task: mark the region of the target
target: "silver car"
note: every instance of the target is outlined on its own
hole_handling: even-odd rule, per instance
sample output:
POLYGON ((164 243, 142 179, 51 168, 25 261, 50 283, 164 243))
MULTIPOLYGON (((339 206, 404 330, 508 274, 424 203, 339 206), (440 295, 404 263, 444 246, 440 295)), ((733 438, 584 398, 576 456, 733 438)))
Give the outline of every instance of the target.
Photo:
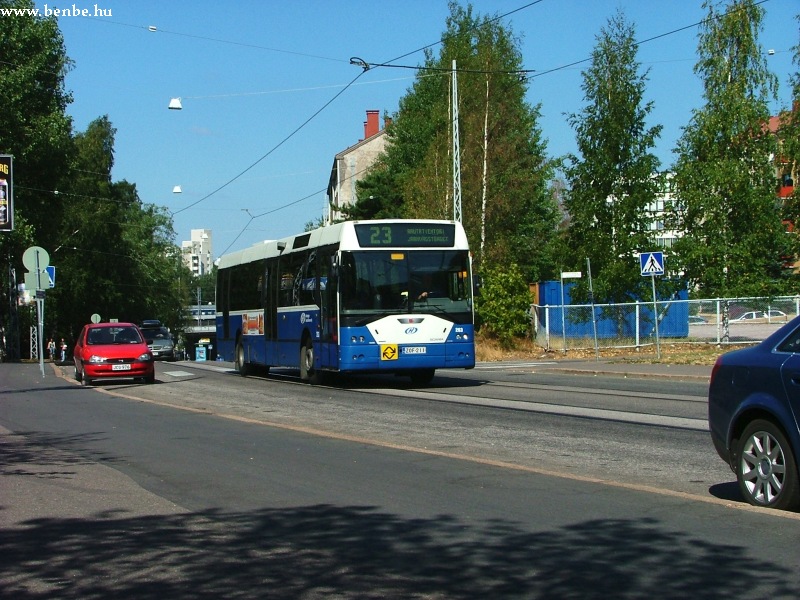
POLYGON ((146 321, 141 327, 142 332, 149 348, 152 353, 155 360, 165 360, 172 361, 176 360, 175 345, 171 334, 167 328, 161 325, 150 324, 146 321))

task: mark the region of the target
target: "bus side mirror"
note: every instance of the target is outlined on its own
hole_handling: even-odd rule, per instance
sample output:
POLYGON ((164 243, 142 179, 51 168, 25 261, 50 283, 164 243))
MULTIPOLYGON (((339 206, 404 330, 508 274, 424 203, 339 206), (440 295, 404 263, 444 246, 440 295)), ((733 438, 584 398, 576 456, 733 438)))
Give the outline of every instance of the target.
POLYGON ((483 278, 479 275, 473 275, 472 283, 473 285, 473 295, 476 296, 480 295, 481 290, 483 286, 483 278))

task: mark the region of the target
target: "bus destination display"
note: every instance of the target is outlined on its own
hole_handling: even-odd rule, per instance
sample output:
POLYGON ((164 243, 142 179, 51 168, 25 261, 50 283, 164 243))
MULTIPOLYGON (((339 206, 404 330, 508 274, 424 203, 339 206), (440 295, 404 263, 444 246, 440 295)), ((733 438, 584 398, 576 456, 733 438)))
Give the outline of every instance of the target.
POLYGON ((393 223, 371 224, 355 224, 355 230, 359 244, 362 248, 377 247, 395 247, 400 248, 423 247, 453 247, 455 243, 455 224, 435 224, 393 223))

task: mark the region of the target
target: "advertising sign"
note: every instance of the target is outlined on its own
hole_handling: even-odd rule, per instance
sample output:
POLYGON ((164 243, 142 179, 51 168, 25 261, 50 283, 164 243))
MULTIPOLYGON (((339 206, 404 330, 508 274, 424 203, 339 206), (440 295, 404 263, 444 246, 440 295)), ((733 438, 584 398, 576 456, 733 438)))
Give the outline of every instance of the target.
POLYGON ((0 155, 0 231, 9 231, 13 230, 13 179, 12 156, 8 155, 0 155))

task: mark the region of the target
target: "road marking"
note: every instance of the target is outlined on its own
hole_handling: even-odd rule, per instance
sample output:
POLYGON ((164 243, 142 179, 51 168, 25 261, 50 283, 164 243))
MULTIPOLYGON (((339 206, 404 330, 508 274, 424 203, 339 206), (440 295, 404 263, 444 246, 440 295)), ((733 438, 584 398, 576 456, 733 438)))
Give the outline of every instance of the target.
POLYGON ((553 366, 558 364, 555 360, 550 362, 524 362, 506 363, 494 365, 484 364, 476 365, 475 370, 491 370, 510 369, 524 367, 553 366))
POLYGON ((174 377, 190 377, 195 375, 196 374, 186 371, 166 371, 165 370, 164 375, 168 375, 174 377))
POLYGON ((551 404, 527 401, 521 401, 491 398, 476 398, 465 396, 452 397, 444 394, 414 390, 383 389, 379 390, 351 388, 351 391, 366 393, 406 397, 420 398, 440 402, 512 409, 529 412, 535 412, 569 416, 574 416, 641 424, 663 426, 702 431, 708 431, 708 422, 704 419, 697 419, 602 409, 551 404))

